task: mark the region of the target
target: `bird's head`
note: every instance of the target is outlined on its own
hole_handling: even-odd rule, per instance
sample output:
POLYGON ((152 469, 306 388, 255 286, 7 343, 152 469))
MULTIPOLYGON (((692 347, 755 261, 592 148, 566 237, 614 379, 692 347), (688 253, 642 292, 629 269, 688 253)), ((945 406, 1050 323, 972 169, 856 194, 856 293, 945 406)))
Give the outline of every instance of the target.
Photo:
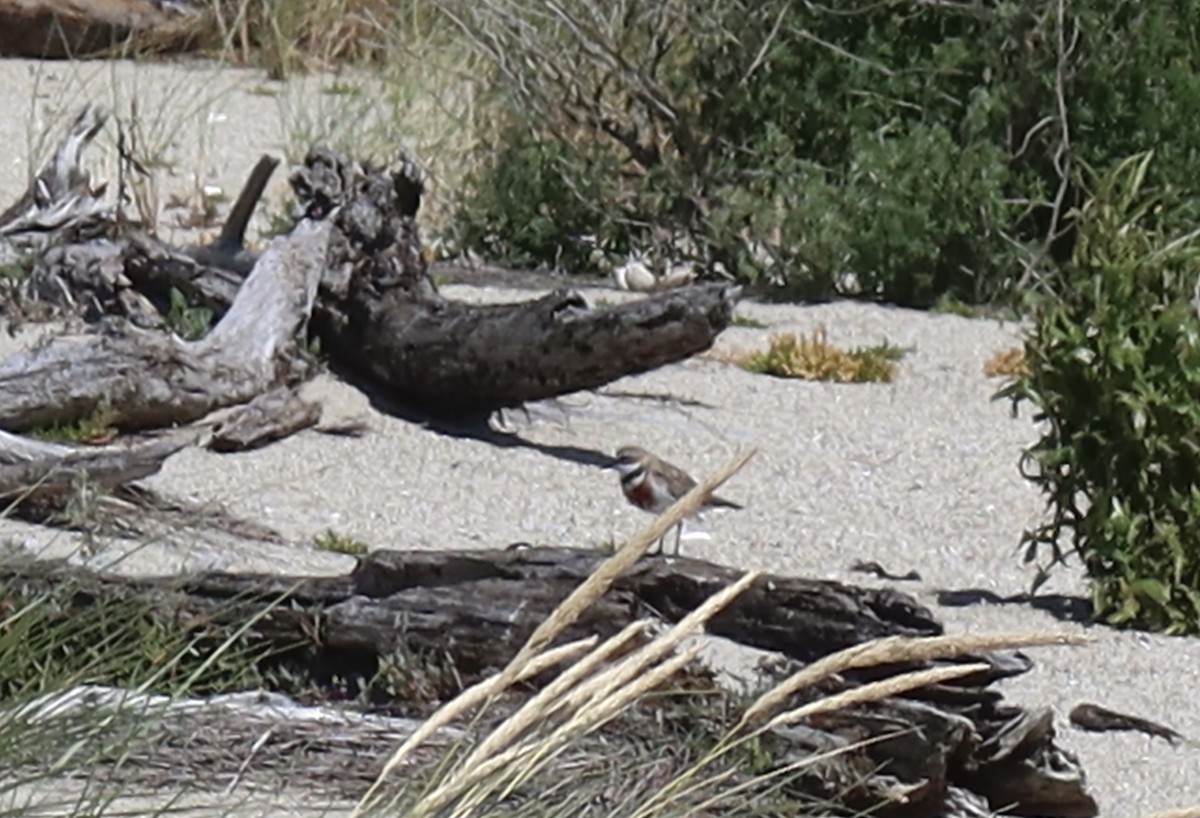
POLYGON ((636 446, 627 445, 618 449, 611 467, 617 471, 623 477, 645 468, 650 455, 643 449, 636 446))

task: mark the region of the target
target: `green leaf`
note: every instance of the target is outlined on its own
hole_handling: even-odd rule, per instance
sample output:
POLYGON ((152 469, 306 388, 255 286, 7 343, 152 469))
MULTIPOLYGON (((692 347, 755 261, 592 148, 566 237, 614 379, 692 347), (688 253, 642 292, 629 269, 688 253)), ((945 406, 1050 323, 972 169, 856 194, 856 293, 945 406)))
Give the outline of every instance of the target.
POLYGON ((1161 605, 1165 606, 1169 604, 1171 595, 1166 585, 1161 581, 1154 579, 1145 578, 1145 579, 1136 580, 1130 584, 1130 591, 1134 593, 1147 597, 1161 605))

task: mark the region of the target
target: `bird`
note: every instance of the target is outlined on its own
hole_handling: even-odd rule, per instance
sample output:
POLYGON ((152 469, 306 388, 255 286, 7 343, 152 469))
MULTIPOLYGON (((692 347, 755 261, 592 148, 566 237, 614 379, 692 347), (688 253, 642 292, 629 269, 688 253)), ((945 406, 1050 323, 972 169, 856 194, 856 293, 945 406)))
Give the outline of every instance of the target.
MULTIPOLYGON (((625 497, 633 506, 658 516, 696 486, 696 481, 680 468, 658 457, 638 446, 624 445, 617 450, 612 466, 619 474, 621 487, 625 497)), ((702 503, 702 508, 721 507, 740 510, 742 505, 715 495, 711 495, 702 503)), ((682 520, 676 527, 675 554, 679 554, 683 524, 682 520)), ((664 536, 659 542, 657 553, 662 553, 664 536)))

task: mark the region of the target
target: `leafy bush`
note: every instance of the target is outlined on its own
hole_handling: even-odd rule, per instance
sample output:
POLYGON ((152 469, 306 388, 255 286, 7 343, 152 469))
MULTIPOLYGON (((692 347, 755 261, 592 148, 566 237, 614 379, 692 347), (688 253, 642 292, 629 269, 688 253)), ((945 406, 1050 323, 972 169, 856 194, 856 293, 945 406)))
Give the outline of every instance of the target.
POLYGON ((436 0, 483 55, 493 61, 514 115, 540 149, 502 152, 478 176, 458 215, 466 244, 511 264, 562 262, 569 269, 589 267, 588 256, 563 257, 564 237, 583 231, 608 241, 718 264, 744 282, 765 282, 792 297, 822 298, 851 292, 919 307, 947 298, 974 304, 1008 297, 1070 258, 1074 234, 1067 214, 1079 201, 1071 170, 1078 161, 1101 167, 1152 145, 1160 146, 1154 177, 1179 220, 1194 214, 1186 203, 1200 178, 1200 77, 1191 69, 1200 57, 1200 7, 1189 4, 1144 4, 1128 0, 1087 0, 1059 5, 1017 0, 988 4, 898 4, 859 0, 830 6, 782 0, 666 3, 630 0, 616 16, 582 0, 512 4, 436 0), (533 230, 537 241, 507 237, 533 230), (506 237, 501 244, 481 242, 487 235, 506 237))
POLYGON ((1162 195, 1146 192, 1149 154, 1124 161, 1089 184, 1094 194, 1078 213, 1078 239, 1073 257, 1058 282, 1056 295, 1041 306, 1024 348, 1028 374, 1001 392, 1017 402, 1028 398, 1046 423, 1043 438, 1027 453, 1035 467, 1030 477, 1046 493, 1052 520, 1026 535, 1029 562, 1048 549, 1051 557, 1038 576, 1039 585, 1050 567, 1064 560, 1064 538, 1081 559, 1092 582, 1096 617, 1113 624, 1127 624, 1174 633, 1200 632, 1200 547, 1195 535, 1195 521, 1200 518, 1200 318, 1197 314, 1197 232, 1173 240, 1162 225, 1175 217, 1162 209, 1162 195))
POLYGON ((587 158, 571 144, 539 137, 529 129, 515 127, 504 131, 487 179, 476 185, 471 206, 457 214, 457 239, 461 244, 518 266, 535 266, 544 262, 577 270, 588 265, 591 247, 582 237, 591 235, 621 244, 621 230, 614 230, 610 219, 594 205, 605 198, 603 170, 616 174, 615 166, 606 167, 603 157, 587 158))

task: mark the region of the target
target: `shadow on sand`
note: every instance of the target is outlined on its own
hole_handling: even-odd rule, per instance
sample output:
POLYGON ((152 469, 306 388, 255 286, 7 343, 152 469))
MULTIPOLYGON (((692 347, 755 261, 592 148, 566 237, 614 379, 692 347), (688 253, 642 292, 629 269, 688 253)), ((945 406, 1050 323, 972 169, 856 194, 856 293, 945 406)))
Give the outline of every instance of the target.
POLYGON ((1061 621, 1087 624, 1093 622, 1091 602, 1082 597, 1059 594, 1033 595, 1026 593, 1003 596, 989 590, 979 589, 969 589, 955 590, 941 589, 936 592, 938 604, 947 607, 963 607, 982 604, 999 605, 1022 605, 1047 612, 1061 621))
POLYGON ((364 393, 374 409, 384 414, 419 425, 441 435, 454 438, 476 440, 501 448, 525 448, 565 461, 602 469, 610 468, 615 460, 613 455, 602 451, 576 446, 543 444, 528 440, 516 433, 495 430, 490 423, 491 412, 465 412, 453 415, 442 413, 436 415, 423 408, 402 402, 380 390, 378 386, 352 372, 337 368, 334 374, 364 393))

